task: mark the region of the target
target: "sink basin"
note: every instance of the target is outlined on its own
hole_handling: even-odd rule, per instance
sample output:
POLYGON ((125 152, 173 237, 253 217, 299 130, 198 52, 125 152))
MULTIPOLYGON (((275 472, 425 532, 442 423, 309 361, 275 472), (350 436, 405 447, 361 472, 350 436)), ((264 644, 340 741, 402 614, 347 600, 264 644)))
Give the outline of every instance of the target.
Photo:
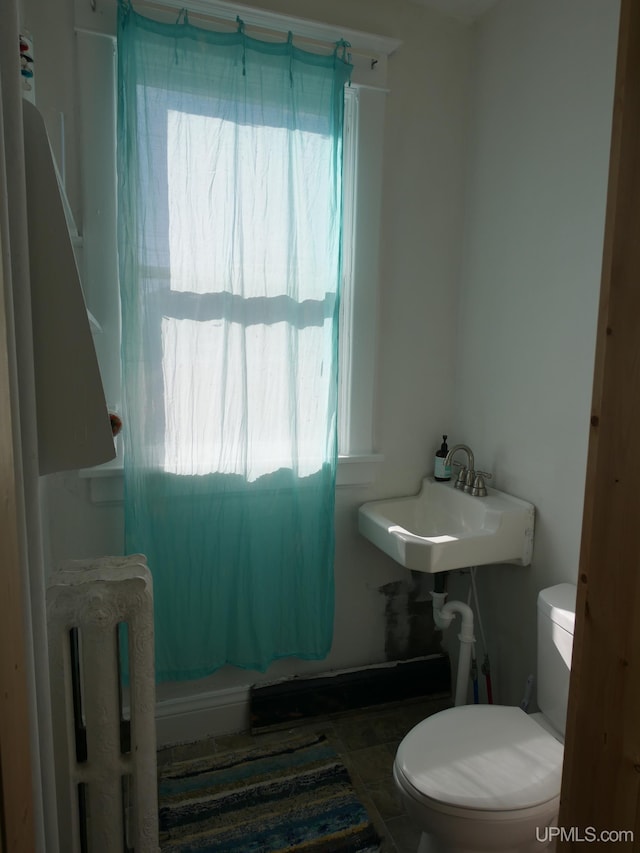
POLYGON ((418 495, 368 502, 359 507, 359 530, 362 535, 400 564, 412 570, 433 573, 472 566, 500 563, 527 565, 531 562, 534 527, 534 505, 492 488, 487 488, 487 497, 476 497, 454 488, 453 482, 439 482, 427 476, 418 495))

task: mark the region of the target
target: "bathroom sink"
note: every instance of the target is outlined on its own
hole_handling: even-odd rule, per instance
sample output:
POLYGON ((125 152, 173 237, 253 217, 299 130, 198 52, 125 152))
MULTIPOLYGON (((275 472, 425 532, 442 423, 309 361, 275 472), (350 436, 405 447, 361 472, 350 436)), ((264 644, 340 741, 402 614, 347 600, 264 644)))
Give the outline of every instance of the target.
POLYGON ((534 527, 534 508, 532 504, 492 488, 488 488, 486 497, 476 497, 454 488, 453 482, 439 482, 427 476, 418 495, 367 502, 359 508, 359 530, 362 535, 400 564, 412 570, 433 573, 472 566, 499 563, 527 565, 531 562, 534 527))

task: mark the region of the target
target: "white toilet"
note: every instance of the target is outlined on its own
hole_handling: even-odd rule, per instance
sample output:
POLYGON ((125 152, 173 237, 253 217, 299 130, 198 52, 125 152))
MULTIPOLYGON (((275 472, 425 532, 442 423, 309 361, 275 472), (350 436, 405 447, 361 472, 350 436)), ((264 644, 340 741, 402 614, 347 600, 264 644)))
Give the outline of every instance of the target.
POLYGON ((564 736, 575 613, 576 586, 561 584, 541 591, 538 598, 537 697, 540 713, 528 715, 518 707, 491 705, 462 705, 438 713, 422 721, 407 734, 398 748, 393 769, 394 780, 408 815, 422 831, 418 853, 475 853, 479 851, 540 852, 551 844, 549 827, 556 826, 560 794, 564 736))

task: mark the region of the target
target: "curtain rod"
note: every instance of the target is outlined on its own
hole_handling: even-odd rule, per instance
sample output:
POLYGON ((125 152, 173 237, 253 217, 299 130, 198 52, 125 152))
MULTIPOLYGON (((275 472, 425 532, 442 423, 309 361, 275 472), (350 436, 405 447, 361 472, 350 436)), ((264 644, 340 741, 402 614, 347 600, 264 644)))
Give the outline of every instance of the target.
MULTIPOLYGON (((335 43, 342 39, 349 43, 351 53, 362 56, 373 54, 389 56, 402 44, 399 40, 324 24, 307 19, 300 19, 271 11, 214 0, 150 0, 138 0, 133 8, 152 9, 165 13, 186 9, 190 18, 196 18, 204 22, 225 25, 235 29, 237 15, 253 31, 267 35, 286 35, 290 30, 297 41, 326 48, 335 47, 335 43)), ((95 0, 88 0, 93 4, 95 0)))

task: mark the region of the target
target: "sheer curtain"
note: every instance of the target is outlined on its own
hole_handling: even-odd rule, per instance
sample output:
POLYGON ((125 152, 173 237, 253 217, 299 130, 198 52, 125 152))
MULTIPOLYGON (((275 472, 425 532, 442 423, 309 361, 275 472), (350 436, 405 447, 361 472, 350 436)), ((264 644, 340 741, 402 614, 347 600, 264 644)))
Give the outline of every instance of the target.
POLYGON ((334 498, 336 462, 337 343, 340 267, 341 197, 341 150, 344 86, 351 72, 341 47, 328 57, 301 51, 289 40, 277 43, 252 39, 243 32, 217 33, 192 26, 186 18, 175 26, 151 21, 120 2, 118 32, 118 147, 119 235, 125 442, 125 532, 127 552, 145 552, 155 580, 157 680, 193 679, 208 674, 225 663, 262 670, 279 657, 322 658, 329 652, 333 627, 334 498))

